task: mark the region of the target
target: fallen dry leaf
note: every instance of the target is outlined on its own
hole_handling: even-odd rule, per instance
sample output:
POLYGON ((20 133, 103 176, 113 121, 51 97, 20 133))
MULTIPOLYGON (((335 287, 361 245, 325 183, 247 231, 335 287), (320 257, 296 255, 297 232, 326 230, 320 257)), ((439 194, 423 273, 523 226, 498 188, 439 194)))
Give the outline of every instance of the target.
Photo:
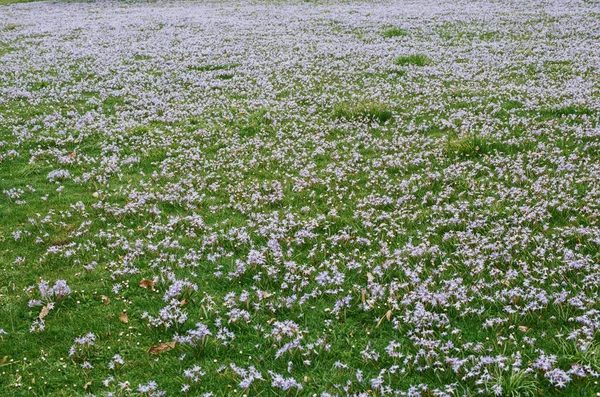
POLYGON ((389 321, 391 320, 392 310, 388 310, 386 313, 386 315, 385 315, 387 320, 389 321))
POLYGON ((140 281, 139 286, 143 288, 148 289, 154 290, 154 281, 148 279, 144 279, 140 281))
POLYGON ((89 386, 90 387, 92 385, 92 381, 87 382, 84 386, 84 390, 87 390, 89 386))
POLYGON ((368 283, 372 283, 374 280, 374 279, 373 275, 369 272, 367 272, 367 277, 368 283))
POLYGON ((518 330, 524 332, 530 331, 532 329, 526 326, 518 326, 518 330))
POLYGON ((376 328, 377 326, 378 328, 383 321, 385 317, 389 322, 391 320, 391 316, 393 312, 392 308, 385 313, 385 314, 378 322, 376 328))
POLYGON ((170 350, 174 348, 176 343, 177 342, 166 342, 153 346, 148 349, 148 353, 153 354, 160 354, 170 350))
POLYGON ((119 320, 123 323, 128 323, 128 317, 126 313, 122 312, 119 316, 119 320))
POLYGON ((107 305, 110 304, 110 298, 104 295, 101 295, 101 299, 103 303, 107 305))
POLYGON ((40 320, 45 318, 49 313, 50 312, 50 308, 48 304, 41 309, 41 310, 38 316, 38 317, 40 320))

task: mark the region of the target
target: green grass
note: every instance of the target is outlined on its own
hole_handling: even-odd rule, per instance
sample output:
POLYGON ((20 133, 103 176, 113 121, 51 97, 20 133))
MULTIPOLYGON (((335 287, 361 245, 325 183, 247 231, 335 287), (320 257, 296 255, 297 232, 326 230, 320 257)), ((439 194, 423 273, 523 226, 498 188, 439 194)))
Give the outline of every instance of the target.
POLYGON ((8 5, 18 3, 24 3, 36 1, 41 1, 39 0, 0 0, 0 5, 8 5))
MULTIPOLYGON (((113 71, 86 70, 85 61, 68 59, 55 70, 31 72, 24 87, 42 98, 38 103, 17 97, 0 103, 2 155, 14 148, 21 155, 0 162, 0 325, 9 335, 0 336, 0 396, 79 396, 120 392, 116 382, 129 382, 135 396, 138 385, 154 379, 170 395, 180 395, 184 370, 199 364, 208 374, 188 395, 218 390, 217 396, 279 395, 268 380, 243 391, 237 385, 241 378, 226 365, 256 366, 266 378, 270 369, 303 382, 304 392, 285 395, 335 394, 356 372, 333 366, 338 360, 364 372, 365 386, 353 385, 349 393, 360 392, 382 371, 425 349, 440 353, 445 349, 460 358, 522 354, 523 367, 531 364, 540 348, 558 355, 561 369, 575 363, 600 370, 600 349, 596 340, 585 352, 572 343, 557 343, 556 334, 568 335, 581 312, 565 303, 553 303, 523 315, 506 314, 506 306, 527 305, 509 294, 538 286, 557 294, 564 290, 595 298, 597 290, 579 287, 585 273, 563 268, 564 246, 593 261, 600 255, 592 234, 568 235, 565 228, 596 227, 595 194, 585 169, 597 159, 597 112, 592 105, 565 105, 556 98, 547 98, 531 109, 529 97, 548 85, 530 69, 524 70, 522 85, 499 72, 488 79, 461 80, 463 75, 433 68, 388 70, 389 58, 377 65, 354 54, 351 70, 334 63, 320 72, 303 58, 300 69, 276 68, 261 77, 237 73, 238 64, 227 58, 196 58, 164 74, 169 96, 150 84, 156 76, 143 67, 156 66, 162 57, 137 55, 121 60, 138 80, 116 79, 113 71), (199 348, 178 345, 160 355, 151 355, 148 349, 192 328, 198 320, 210 326, 214 336, 218 317, 237 335, 228 346, 211 337, 199 348), (149 326, 143 314, 158 315, 171 278, 188 279, 199 286, 177 297, 191 319, 168 328, 149 326), (309 330, 302 343, 325 340, 330 348, 316 347, 274 358, 282 343, 264 337, 274 319, 294 321, 309 330), (28 332, 41 310, 27 305, 40 294, 27 289, 42 280, 65 279, 74 290, 46 315, 44 332, 28 332), (265 266, 250 266, 242 276, 229 280, 213 276, 218 266, 226 274, 234 271, 250 250, 265 247, 275 235, 287 256, 281 262, 268 250, 265 266), (251 311, 252 324, 227 323, 224 294, 263 294, 258 309, 242 301, 238 307, 251 311), (423 302, 428 315, 448 316, 449 325, 420 329, 406 319, 425 295, 444 303, 423 302), (52 183, 46 177, 51 170, 66 169, 76 178, 98 169, 103 170, 98 179, 52 183), (94 331, 97 344, 77 357, 67 355, 74 338, 94 331), (314 278, 334 264, 345 277, 339 285, 321 286, 314 278), (92 127, 52 126, 53 118, 80 119, 86 115, 100 121, 92 127), (284 298, 320 290, 307 304, 282 304, 284 298), (391 339, 400 343, 404 358, 393 358, 384 353, 391 339), (377 361, 362 360, 360 352, 369 344, 382 355, 377 361), (337 299, 349 294, 354 306, 331 314, 337 299), (524 280, 521 271, 527 267, 546 270, 542 278, 524 280), (218 87, 199 88, 179 77, 191 75, 218 87), (71 80, 57 87, 57 75, 77 66, 71 80), (22 188, 22 206, 1 190, 22 188), (69 87, 88 83, 88 91, 69 97, 69 87), (462 350, 466 341, 483 343, 481 352, 462 350), (154 291, 139 287, 140 280, 158 278, 154 291), (117 352, 126 363, 111 370, 108 363, 117 352), (484 320, 504 317, 507 322, 483 329, 484 320), (112 163, 135 157, 135 161, 112 172, 112 163), (522 213, 531 207, 547 218, 528 218, 522 213), (148 85, 141 100, 134 94, 142 81, 148 85), (214 296, 219 312, 211 310, 205 295, 214 296), (447 285, 460 279, 459 286, 446 296, 447 285), (108 389, 101 384, 110 375, 117 379, 108 389), (573 201, 560 202, 563 191, 568 191, 573 201), (526 346, 524 337, 536 338, 535 347, 526 346), (457 305, 461 293, 474 299, 457 305), (95 367, 89 371, 80 366, 85 359, 95 367), (193 225, 192 216, 201 216, 203 225, 193 225), (518 271, 515 280, 505 277, 509 270, 518 271), (165 102, 145 102, 152 94, 165 102), (307 229, 317 237, 299 237, 307 229), (51 246, 63 253, 46 254, 51 246), (485 311, 467 313, 465 306, 485 311), (65 164, 65 157, 83 161, 65 164), (82 267, 96 261, 93 271, 82 267), (15 231, 26 232, 15 241, 15 231), (127 312, 127 324, 118 318, 127 312)), ((597 387, 592 379, 575 379, 565 390, 553 388, 540 372, 530 373, 507 367, 489 366, 489 385, 500 385, 505 396, 586 395, 597 387)), ((406 365, 406 373, 384 374, 387 383, 401 389, 425 382, 435 389, 458 381, 457 394, 476 395, 480 385, 442 362, 439 369, 417 370, 419 364, 438 365, 427 356, 406 365)), ((447 40, 495 40, 498 36, 461 24, 444 26, 447 40)), ((414 39, 402 28, 370 27, 378 45, 393 46, 414 39)), ((395 58, 396 66, 435 65, 429 56, 416 53, 395 58)), ((27 38, 19 38, 1 51, 38 50, 27 38)), ((565 78, 591 77, 574 68, 564 67, 565 78)), ((455 65, 468 76, 477 59, 455 65)), ((6 82, 20 88, 21 77, 6 74, 6 82)))
POLYGON ((221 74, 217 74, 215 77, 218 79, 225 80, 229 80, 234 78, 235 76, 235 74, 225 73, 221 74))
POLYGON ((384 37, 389 38, 406 36, 408 35, 408 31, 407 30, 396 27, 392 27, 392 28, 385 29, 382 34, 384 37))
POLYGON ((203 65, 195 65, 189 66, 189 69, 202 72, 210 71, 214 71, 229 70, 239 66, 239 64, 207 64, 203 65))
POLYGON ((381 124, 385 123, 394 117, 390 108, 384 104, 378 103, 361 103, 357 104, 350 104, 338 105, 334 110, 334 117, 350 121, 360 121, 367 120, 371 122, 375 122, 381 124))
POLYGON ((418 66, 424 66, 429 64, 433 61, 430 58, 423 54, 411 54, 409 55, 405 55, 395 58, 394 62, 396 65, 403 66, 411 65, 418 66))
POLYGON ((547 119, 554 118, 560 118, 570 116, 591 116, 596 113, 589 108, 583 107, 569 106, 567 107, 560 107, 544 108, 539 111, 540 116, 547 119))

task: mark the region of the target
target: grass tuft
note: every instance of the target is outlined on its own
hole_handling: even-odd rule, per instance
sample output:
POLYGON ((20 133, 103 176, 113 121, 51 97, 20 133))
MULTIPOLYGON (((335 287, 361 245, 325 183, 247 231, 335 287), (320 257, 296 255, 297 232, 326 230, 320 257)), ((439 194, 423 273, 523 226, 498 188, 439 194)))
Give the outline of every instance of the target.
POLYGON ((385 29, 382 33, 384 37, 389 38, 406 36, 408 35, 408 31, 407 30, 396 27, 392 27, 392 28, 385 29))
POLYGON ((501 107, 506 110, 509 110, 521 108, 523 107, 523 104, 521 102, 514 100, 509 100, 502 103, 501 107))
POLYGON ((481 156, 481 155, 490 152, 490 143, 478 136, 463 136, 448 141, 444 149, 446 156, 459 158, 463 159, 481 156))
POLYGON ((361 103, 357 105, 340 105, 334 109, 334 114, 336 118, 348 120, 367 120, 372 122, 376 122, 380 124, 384 124, 393 118, 392 112, 386 105, 379 103, 361 103))
POLYGON ((215 76, 215 78, 223 80, 228 80, 233 79, 235 75, 230 73, 225 73, 223 74, 219 74, 215 76))
POLYGON ((204 65, 194 65, 188 66, 188 69, 202 72, 211 71, 230 70, 240 65, 238 64, 218 64, 210 65, 212 64, 208 64, 204 65))
POLYGON ((432 63, 432 60, 424 54, 413 54, 409 55, 405 55, 397 57, 394 62, 396 65, 405 66, 409 65, 420 66, 424 66, 432 63))
POLYGON ((544 108, 540 109, 539 114, 544 118, 559 118, 572 115, 575 116, 581 116, 583 115, 590 116, 594 114, 594 111, 590 109, 585 107, 573 106, 567 106, 565 107, 560 107, 544 108))
POLYGON ((536 382, 534 378, 529 374, 525 373, 522 371, 515 371, 515 372, 503 374, 498 378, 498 385, 501 387, 503 396, 512 397, 532 397, 538 394, 536 382))

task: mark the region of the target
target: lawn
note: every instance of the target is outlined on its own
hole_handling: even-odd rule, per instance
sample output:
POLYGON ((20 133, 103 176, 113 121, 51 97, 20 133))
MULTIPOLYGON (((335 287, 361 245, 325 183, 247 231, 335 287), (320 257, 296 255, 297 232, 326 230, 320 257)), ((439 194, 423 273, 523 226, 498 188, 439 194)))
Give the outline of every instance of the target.
POLYGON ((0 396, 476 396, 595 396, 600 390, 600 4, 595 0, 527 1, 396 0, 374 1, 127 1, 10 3, 0 0, 0 57, 0 396))

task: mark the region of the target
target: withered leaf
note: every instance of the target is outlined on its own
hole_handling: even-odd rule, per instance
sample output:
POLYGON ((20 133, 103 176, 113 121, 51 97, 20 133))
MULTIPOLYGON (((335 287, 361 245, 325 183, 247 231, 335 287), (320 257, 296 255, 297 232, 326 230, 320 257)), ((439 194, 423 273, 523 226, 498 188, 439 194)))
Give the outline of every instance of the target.
POLYGON ((124 312, 122 312, 119 316, 119 320, 123 323, 128 323, 129 321, 128 322, 128 317, 126 313, 124 312))
POLYGON ((384 318, 388 320, 389 321, 391 320, 391 316, 393 312, 393 310, 391 309, 387 311, 378 322, 376 327, 379 327, 382 322, 383 322, 384 318))
POLYGON ((176 342, 166 342, 153 346, 148 349, 148 353, 153 354, 160 354, 168 351, 173 349, 175 346, 176 342))
POLYGON ((518 326, 518 330, 522 332, 526 332, 531 330, 532 329, 526 326, 518 326))
POLYGON ((40 320, 43 319, 49 314, 50 310, 49 304, 46 304, 41 310, 38 316, 38 317, 40 320))
POLYGON ((390 321, 391 319, 392 311, 391 309, 387 311, 385 315, 387 320, 390 321))
POLYGON ((140 281, 139 286, 143 288, 148 289, 154 290, 154 281, 148 279, 144 279, 140 281))
POLYGON ((101 299, 104 304, 106 305, 110 304, 110 298, 104 295, 101 295, 101 299))
POLYGON ((371 283, 375 280, 374 279, 373 275, 369 272, 367 272, 367 279, 369 283, 371 283))
POLYGON ((85 391, 86 390, 92 385, 92 381, 87 382, 84 386, 85 391))

